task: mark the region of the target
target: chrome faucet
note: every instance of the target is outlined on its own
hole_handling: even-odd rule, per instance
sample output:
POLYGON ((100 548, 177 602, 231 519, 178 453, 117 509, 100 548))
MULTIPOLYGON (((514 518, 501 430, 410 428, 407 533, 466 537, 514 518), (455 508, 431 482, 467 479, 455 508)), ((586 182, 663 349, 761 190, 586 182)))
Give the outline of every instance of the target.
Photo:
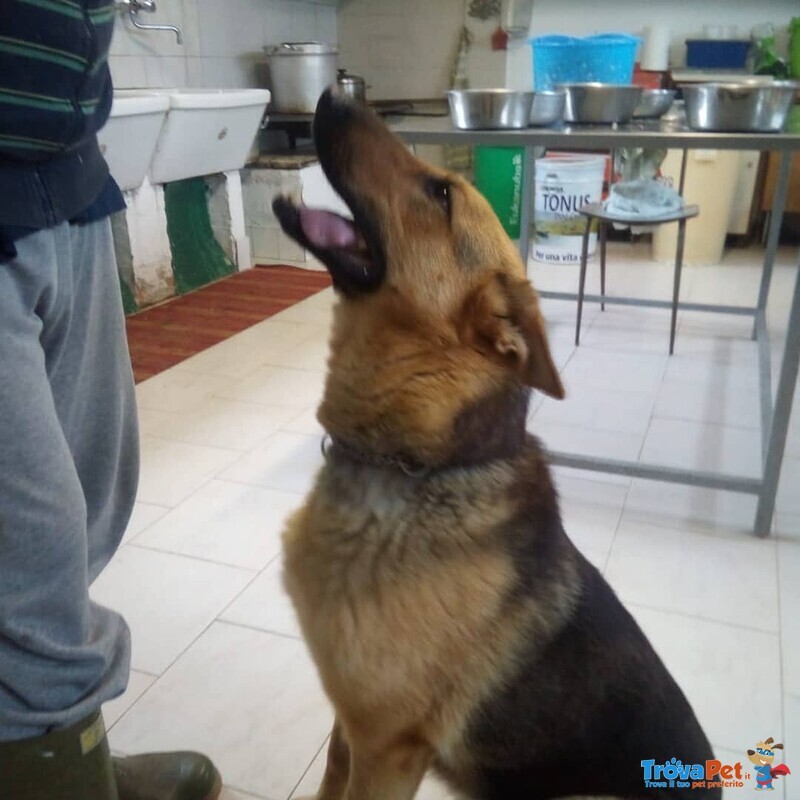
POLYGON ((131 22, 137 29, 144 30, 166 30, 174 32, 176 36, 177 44, 182 45, 183 43, 182 34, 179 28, 173 25, 157 24, 149 24, 141 23, 138 19, 138 13, 143 12, 152 13, 156 11, 156 5, 155 0, 118 0, 117 7, 123 11, 127 10, 131 22))

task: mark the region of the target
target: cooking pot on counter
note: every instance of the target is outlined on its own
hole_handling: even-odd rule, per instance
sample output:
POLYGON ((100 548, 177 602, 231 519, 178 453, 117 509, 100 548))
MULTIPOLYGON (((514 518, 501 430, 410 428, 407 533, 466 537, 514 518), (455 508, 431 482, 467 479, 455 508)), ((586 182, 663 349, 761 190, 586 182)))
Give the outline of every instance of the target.
POLYGON ((337 82, 338 90, 341 94, 358 102, 362 103, 366 103, 366 86, 364 78, 356 75, 349 74, 346 69, 338 69, 337 82))
POLYGON ((271 111, 278 113, 312 114, 315 110, 318 99, 326 88, 337 82, 336 62, 338 51, 335 47, 321 42, 285 42, 281 44, 263 47, 269 58, 272 95, 271 111))

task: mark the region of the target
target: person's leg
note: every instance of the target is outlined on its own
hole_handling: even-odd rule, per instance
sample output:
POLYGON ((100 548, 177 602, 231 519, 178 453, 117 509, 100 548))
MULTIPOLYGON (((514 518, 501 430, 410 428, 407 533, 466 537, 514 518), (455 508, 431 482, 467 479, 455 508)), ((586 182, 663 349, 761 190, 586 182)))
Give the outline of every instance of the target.
POLYGON ((221 791, 221 776, 207 756, 192 752, 160 753, 111 759, 100 710, 101 703, 123 692, 129 675, 130 647, 128 628, 119 615, 89 601, 88 586, 115 553, 132 510, 138 474, 138 441, 133 384, 110 229, 108 220, 79 227, 60 226, 17 242, 18 259, 0 266, 0 790, 27 800, 133 800, 168 797, 177 800, 215 800, 221 791))
POLYGON ((103 702, 123 692, 129 673, 130 644, 128 628, 118 614, 89 602, 88 584, 112 554, 122 534, 135 492, 136 456, 135 421, 123 421, 123 411, 131 401, 121 367, 109 372, 109 363, 116 355, 130 372, 125 353, 107 333, 118 318, 102 274, 113 270, 113 256, 103 264, 105 253, 93 251, 90 240, 102 223, 95 223, 82 230, 63 225, 17 241, 18 258, 0 265, 0 741, 39 736, 52 729, 70 726, 97 711, 103 702), (133 459, 131 465, 120 465, 122 457, 133 459))
POLYGON ((69 227, 72 269, 60 277, 62 291, 68 292, 71 318, 69 328, 63 337, 56 334, 52 347, 46 340, 44 346, 49 358, 48 371, 57 410, 82 488, 87 508, 88 575, 90 584, 112 557, 123 535, 132 511, 139 476, 139 442, 134 383, 126 336, 124 315, 110 223, 105 219, 86 225, 69 227))

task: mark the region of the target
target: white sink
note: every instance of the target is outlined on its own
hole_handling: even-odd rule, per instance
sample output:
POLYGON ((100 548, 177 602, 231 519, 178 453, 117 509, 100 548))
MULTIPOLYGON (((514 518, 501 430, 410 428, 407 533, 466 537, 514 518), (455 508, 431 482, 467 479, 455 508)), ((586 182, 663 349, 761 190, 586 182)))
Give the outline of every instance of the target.
POLYGON ((149 177, 151 183, 164 183, 202 175, 241 169, 244 165, 270 98, 270 91, 257 89, 173 89, 152 91, 169 99, 169 111, 159 136, 155 153, 150 164, 149 177))
POLYGON ((123 190, 135 189, 141 185, 147 172, 169 104, 169 97, 144 91, 115 92, 109 119, 98 135, 98 140, 113 177, 123 190))

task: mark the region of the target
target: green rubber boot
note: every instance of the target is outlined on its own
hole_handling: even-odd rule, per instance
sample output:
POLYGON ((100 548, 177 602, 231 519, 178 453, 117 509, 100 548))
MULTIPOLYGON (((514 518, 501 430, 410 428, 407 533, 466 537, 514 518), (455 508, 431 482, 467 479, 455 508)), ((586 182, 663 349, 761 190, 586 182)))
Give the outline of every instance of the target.
POLYGON ((98 800, 118 800, 118 796, 106 734, 101 713, 96 712, 74 725, 33 738, 0 743, 0 796, 6 800, 98 800))
POLYGON ((119 800, 216 800, 221 792, 222 784, 220 774, 206 756, 192 752, 169 752, 165 753, 152 753, 112 759, 119 800))

